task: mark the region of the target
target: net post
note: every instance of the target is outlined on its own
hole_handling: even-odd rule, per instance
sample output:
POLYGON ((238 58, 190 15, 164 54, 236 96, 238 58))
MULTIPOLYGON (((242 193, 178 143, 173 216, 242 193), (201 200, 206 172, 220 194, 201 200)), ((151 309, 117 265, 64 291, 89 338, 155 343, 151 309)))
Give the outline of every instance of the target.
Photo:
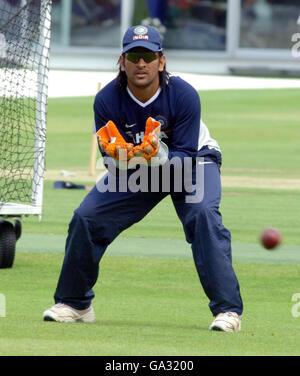
MULTIPOLYGON (((38 88, 36 106, 36 118, 35 135, 34 158, 32 193, 32 205, 42 208, 45 159, 46 133, 46 127, 48 87, 49 54, 50 48, 51 18, 51 8, 52 0, 41 0, 40 5, 40 29, 39 44, 41 48, 41 55, 37 75, 38 88)), ((41 220, 41 213, 39 218, 41 220)))

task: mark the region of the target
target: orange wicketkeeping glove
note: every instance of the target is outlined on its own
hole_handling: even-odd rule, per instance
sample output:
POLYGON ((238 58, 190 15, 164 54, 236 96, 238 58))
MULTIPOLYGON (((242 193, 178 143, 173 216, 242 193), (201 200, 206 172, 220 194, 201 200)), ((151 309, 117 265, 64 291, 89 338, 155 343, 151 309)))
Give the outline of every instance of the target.
POLYGON ((129 154, 129 158, 133 155, 137 157, 143 157, 148 162, 157 154, 159 147, 159 135, 161 128, 161 123, 150 117, 146 121, 145 133, 143 141, 140 145, 135 146, 129 154))
POLYGON ((134 145, 131 143, 126 143, 126 142, 118 130, 114 122, 110 120, 106 125, 99 129, 96 135, 98 136, 99 144, 101 148, 106 154, 115 159, 119 160, 126 161, 130 159, 129 154, 133 149, 134 145))

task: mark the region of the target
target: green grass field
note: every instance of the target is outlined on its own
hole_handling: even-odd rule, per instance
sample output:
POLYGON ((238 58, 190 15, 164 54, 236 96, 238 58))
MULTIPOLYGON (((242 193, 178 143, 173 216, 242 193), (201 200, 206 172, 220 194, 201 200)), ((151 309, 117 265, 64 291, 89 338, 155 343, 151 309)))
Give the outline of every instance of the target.
POLYGON ((99 279, 95 287, 96 298, 93 303, 97 321, 91 324, 61 324, 42 321, 42 312, 53 304, 53 296, 63 258, 65 237, 73 211, 88 192, 83 190, 54 190, 52 180, 68 180, 91 185, 96 178, 87 175, 89 162, 93 116, 92 110, 93 98, 49 99, 47 137, 46 174, 43 217, 40 223, 35 216, 23 218, 23 234, 18 244, 14 268, 0 270, 0 292, 6 299, 6 316, 0 318, 0 355, 188 355, 300 355, 300 317, 292 316, 292 295, 300 292, 300 239, 299 235, 300 187, 298 178, 300 173, 300 110, 299 105, 300 89, 279 90, 209 91, 201 93, 203 119, 207 124, 213 137, 217 139, 223 151, 222 177, 224 184, 221 208, 224 224, 232 231, 234 267, 240 282, 245 308, 241 333, 224 333, 207 331, 212 319, 208 306, 208 301, 200 285, 192 259, 190 248, 185 241, 181 225, 168 198, 163 201, 141 222, 124 232, 108 249, 101 262, 99 279), (277 227, 283 234, 283 244, 275 251, 266 251, 257 243, 261 229, 270 226, 277 227), (58 170, 75 172, 76 176, 67 178, 59 177, 58 170), (257 180, 257 187, 246 185, 257 180), (262 189, 260 184, 262 177, 266 183, 262 189))

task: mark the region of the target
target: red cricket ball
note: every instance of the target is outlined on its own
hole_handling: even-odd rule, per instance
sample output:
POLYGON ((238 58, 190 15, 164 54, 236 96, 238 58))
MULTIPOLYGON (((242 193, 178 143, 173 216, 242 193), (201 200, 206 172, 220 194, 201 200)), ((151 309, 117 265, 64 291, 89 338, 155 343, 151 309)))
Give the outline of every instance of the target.
POLYGON ((261 244, 267 249, 273 249, 279 245, 281 243, 282 239, 280 232, 277 229, 273 228, 267 228, 263 230, 261 236, 261 244))

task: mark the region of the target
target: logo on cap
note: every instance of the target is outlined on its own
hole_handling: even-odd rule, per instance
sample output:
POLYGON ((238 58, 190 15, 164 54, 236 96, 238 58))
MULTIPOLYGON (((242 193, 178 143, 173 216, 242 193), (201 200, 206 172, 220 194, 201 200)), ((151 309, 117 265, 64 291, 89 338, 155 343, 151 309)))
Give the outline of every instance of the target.
POLYGON ((148 33, 148 28, 144 26, 140 25, 141 26, 137 26, 134 30, 134 33, 137 35, 144 35, 148 33))

